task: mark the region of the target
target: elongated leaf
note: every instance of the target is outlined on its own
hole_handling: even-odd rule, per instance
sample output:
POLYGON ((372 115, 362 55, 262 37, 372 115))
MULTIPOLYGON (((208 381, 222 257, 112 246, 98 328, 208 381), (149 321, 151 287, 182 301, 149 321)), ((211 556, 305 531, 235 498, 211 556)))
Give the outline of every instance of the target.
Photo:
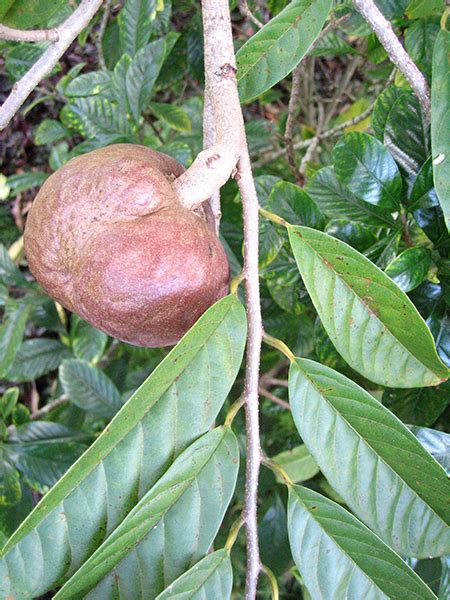
POLYGON ((402 188, 401 175, 395 162, 383 145, 372 136, 359 132, 351 132, 343 135, 333 150, 334 169, 337 177, 356 197, 365 202, 393 210, 399 205, 402 188))
POLYGON ((104 144, 121 141, 126 142, 132 142, 136 140, 135 131, 129 122, 126 115, 117 106, 105 98, 94 96, 72 98, 70 103, 63 108, 60 116, 63 123, 68 127, 75 130, 86 138, 99 140, 104 144))
POLYGON ((152 29, 152 21, 154 18, 156 10, 156 0, 126 0, 125 5, 119 16, 120 42, 122 52, 128 54, 132 57, 144 46, 148 43, 152 29))
POLYGON ((406 30, 405 37, 405 43, 406 49, 413 60, 422 72, 426 74, 428 78, 431 76, 433 47, 439 30, 439 23, 432 19, 421 19, 416 21, 406 30))
POLYGON ((429 16, 433 14, 440 14, 444 8, 444 0, 411 0, 406 10, 406 13, 409 19, 414 19, 421 18, 429 16))
POLYGON ((270 210, 274 212, 283 218, 288 222, 293 224, 304 225, 317 229, 323 230, 325 224, 325 220, 315 201, 300 187, 290 182, 280 181, 274 185, 270 193, 268 205, 270 210))
MULTIPOLYGON (((12 260, 8 253, 7 248, 2 244, 0 244, 0 281, 7 285, 15 285, 19 286, 23 285, 25 281, 24 277, 19 269, 12 260)), ((9 179, 8 184, 9 186, 9 179)))
POLYGON ((227 296, 208 310, 139 388, 91 447, 44 498, 4 547, 0 564, 0 595, 12 594, 18 600, 40 595, 65 580, 78 569, 158 479, 180 452, 195 439, 209 429, 228 393, 240 367, 246 336, 245 311, 235 296, 227 296), (44 557, 36 550, 41 544, 47 549, 44 557), (48 535, 52 536, 52 544, 45 544, 48 535), (198 378, 198 373, 208 374, 198 378))
POLYGON ((432 104, 431 133, 434 179, 436 191, 443 210, 448 231, 450 231, 450 168, 449 164, 450 144, 450 124, 449 111, 450 95, 449 72, 449 63, 450 33, 442 29, 437 36, 433 54, 433 72, 431 100, 432 104))
POLYGON ((3 24, 22 29, 27 29, 41 23, 44 23, 48 19, 64 4, 64 0, 15 0, 11 2, 7 0, 7 4, 10 8, 2 20, 3 24))
POLYGON ((431 265, 431 259, 429 250, 422 246, 417 246, 405 250, 398 256, 386 267, 385 272, 404 292, 408 292, 419 286, 426 278, 429 269, 431 265))
POLYGON ((12 431, 5 446, 5 450, 11 461, 24 476, 29 485, 43 494, 55 483, 83 452, 86 446, 82 444, 75 434, 62 425, 55 423, 39 421, 23 424, 12 431))
POLYGON ((29 314, 29 307, 23 304, 12 310, 6 319, 5 323, 0 328, 0 379, 5 376, 13 362, 21 344, 29 314))
POLYGON ((71 332, 72 348, 74 353, 77 358, 83 359, 88 361, 97 362, 102 355, 109 337, 104 333, 84 321, 76 315, 72 315, 71 320, 71 332))
POLYGON ((93 71, 86 73, 80 75, 68 83, 65 88, 65 95, 75 97, 97 95, 102 94, 109 98, 111 85, 111 73, 106 70, 101 70, 99 71, 93 71))
POLYGON ((62 361, 59 374, 64 391, 70 400, 70 401, 84 410, 92 412, 97 415, 107 417, 111 417, 121 408, 122 404, 120 395, 116 387, 110 379, 99 369, 82 360, 72 359, 62 361))
POLYGON ((150 105, 151 110, 156 117, 166 122, 175 129, 179 131, 191 131, 192 127, 191 121, 187 113, 181 108, 172 104, 152 102, 150 105))
POLYGON ((390 227, 395 226, 395 222, 388 209, 368 203, 359 199, 345 186, 338 180, 332 166, 328 166, 319 170, 312 181, 307 190, 310 195, 316 202, 324 213, 331 218, 339 219, 343 218, 358 221, 369 224, 385 227, 390 227))
POLYGON ((238 83, 241 100, 245 102, 258 96, 273 86, 291 72, 304 56, 319 34, 331 8, 332 0, 293 0, 282 12, 272 19, 259 31, 254 35, 241 47, 236 56, 238 69, 238 83))
POLYGON ((58 121, 53 119, 44 119, 37 128, 35 132, 35 145, 46 145, 70 137, 71 133, 67 128, 58 121))
POLYGON ((153 598, 207 552, 216 534, 234 490, 238 472, 239 452, 236 438, 229 428, 218 428, 203 436, 180 455, 166 473, 132 510, 117 528, 56 595, 55 599, 61 600, 75 597, 98 598, 124 597, 136 600, 153 598))
POLYGON ((431 333, 415 307, 403 291, 374 264, 348 245, 323 233, 304 227, 289 227, 289 235, 292 249, 305 284, 322 322, 329 336, 337 350, 351 367, 372 381, 391 387, 422 387, 438 384, 448 378, 448 370, 438 357, 431 333))
POLYGON ((128 101, 133 118, 138 122, 142 111, 146 109, 152 93, 153 87, 161 69, 165 56, 165 42, 163 38, 160 39, 144 46, 136 55, 130 63, 126 72, 126 88, 128 101))
POLYGON ((437 461, 445 470, 450 477, 450 434, 440 431, 424 427, 411 427, 411 430, 420 442, 437 461))
POLYGON ((202 600, 207 598, 225 600, 229 600, 231 596, 233 578, 232 567, 228 551, 224 550, 219 550, 207 556, 179 578, 158 596, 156 600, 202 600))
MULTIPOLYGON (((296 483, 308 480, 313 477, 319 472, 319 468, 316 462, 309 452, 306 446, 303 444, 291 449, 283 452, 273 457, 273 460, 283 468, 289 476, 292 482, 296 483)), ((281 484, 284 481, 277 475, 277 479, 281 484)))
POLYGON ((450 508, 448 504, 448 481, 444 470, 426 451, 410 431, 393 415, 367 392, 349 379, 335 371, 311 360, 298 359, 290 366, 289 391, 293 417, 302 438, 331 485, 344 499, 350 508, 389 545, 404 555, 419 557, 440 556, 450 549, 450 508))
POLYGON ((382 398, 382 402, 388 409, 399 417, 404 422, 411 425, 415 425, 432 426, 444 411, 450 403, 450 382, 448 381, 438 386, 434 387, 406 389, 385 389, 382 398))
POLYGON ((260 521, 258 530, 261 559, 264 565, 268 566, 278 577, 285 572, 292 560, 289 544, 287 528, 287 521, 285 504, 278 494, 276 494, 273 503, 266 512, 264 516, 260 521))
POLYGON ((24 341, 20 347, 13 363, 7 373, 8 380, 20 382, 31 381, 48 373, 58 368, 62 360, 70 356, 70 352, 68 348, 62 344, 59 340, 43 338, 37 338, 24 341))
POLYGON ((293 486, 289 491, 288 525, 290 542, 294 558, 311 597, 326 600, 335 600, 340 597, 349 600, 369 599, 374 600, 403 600, 407 598, 411 600, 432 600, 436 598, 432 592, 403 560, 351 514, 342 507, 312 490, 299 486, 293 486))
POLYGON ((383 139, 384 144, 399 165, 403 167, 407 174, 416 175, 429 156, 429 137, 428 126, 424 121, 419 101, 413 92, 404 90, 394 102, 390 108, 386 118, 383 139))

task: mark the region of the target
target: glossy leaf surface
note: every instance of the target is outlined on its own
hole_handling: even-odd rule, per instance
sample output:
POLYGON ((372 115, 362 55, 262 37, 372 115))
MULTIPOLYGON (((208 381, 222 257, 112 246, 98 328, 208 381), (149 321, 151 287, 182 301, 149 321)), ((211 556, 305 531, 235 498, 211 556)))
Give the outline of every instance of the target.
POLYGON ((449 111, 450 95, 449 69, 450 33, 442 29, 437 37, 433 54, 433 73, 431 98, 432 104, 431 132, 434 178, 436 191, 443 211, 448 230, 450 231, 450 141, 450 115, 449 111))
POLYGON ((431 264, 431 258, 430 253, 427 248, 421 246, 417 246, 405 250, 398 256, 386 267, 385 272, 404 292, 409 292, 417 287, 425 280, 431 264))
POLYGON ((341 182, 346 185, 355 196, 365 202, 393 210, 398 206, 402 189, 402 181, 397 165, 386 149, 376 138, 360 132, 352 132, 343 135, 333 149, 333 156, 334 168, 336 175, 341 182))

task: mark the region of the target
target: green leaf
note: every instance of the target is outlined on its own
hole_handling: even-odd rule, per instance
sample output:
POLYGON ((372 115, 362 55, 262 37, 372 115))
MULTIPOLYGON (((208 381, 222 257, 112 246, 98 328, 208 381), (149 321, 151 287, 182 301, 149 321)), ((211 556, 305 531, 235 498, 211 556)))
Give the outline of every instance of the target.
POLYGON ((127 594, 133 598, 154 598, 187 569, 206 554, 217 532, 233 493, 238 473, 239 452, 236 438, 229 428, 218 428, 203 436, 184 451, 161 478, 130 512, 115 530, 53 598, 60 600, 75 597, 91 598, 104 596, 107 589, 109 597, 117 596, 122 590, 121 581, 126 582, 127 594))
POLYGON ((386 120, 383 137, 383 142, 398 164, 402 166, 408 175, 416 175, 429 156, 429 142, 428 127, 424 121, 419 101, 413 92, 406 90, 395 100, 390 109, 386 120))
POLYGON ((41 493, 46 493, 50 487, 56 483, 59 479, 83 452, 85 448, 71 431, 62 425, 55 423, 39 421, 24 424, 13 429, 4 448, 11 462, 23 475, 30 486, 41 493))
POLYGON ((405 46, 408 53, 420 70, 430 78, 432 69, 432 60, 433 48, 439 29, 439 22, 432 20, 418 19, 406 30, 405 37, 405 46))
POLYGON ((241 363, 246 336, 245 310, 234 295, 222 299, 206 312, 153 372, 91 446, 28 517, 5 546, 0 564, 0 596, 11 594, 19 598, 38 596, 53 588, 75 572, 123 519, 137 500, 143 497, 181 451, 211 427, 234 381, 241 363), (48 534, 53 540, 44 559, 35 550, 37 544, 44 543, 48 534), (209 373, 208 377, 197 378, 198 372, 209 373), (17 554, 22 554, 25 564, 16 560, 17 554), (66 561, 67 552, 71 554, 71 561, 66 561))
POLYGON ((25 283, 25 279, 20 270, 15 264, 9 255, 7 248, 2 244, 0 244, 0 280, 7 285, 18 286, 19 287, 25 283))
POLYGON ((444 9, 444 0, 411 0, 406 10, 406 14, 409 19, 415 19, 419 18, 427 17, 433 14, 440 14, 444 9))
POLYGON ((6 421, 13 411, 17 403, 19 396, 19 387, 13 387, 7 389, 4 393, 0 401, 0 410, 3 420, 6 421))
POLYGON ((21 304, 9 312, 4 323, 0 327, 0 378, 5 377, 15 358, 21 344, 29 314, 29 307, 23 304, 21 304))
MULTIPOLYGON (((303 444, 283 452, 273 457, 272 460, 283 467, 293 483, 298 483, 310 479, 316 475, 320 470, 316 462, 313 458, 304 444, 303 444)), ((277 475, 277 480, 279 483, 283 483, 283 479, 277 475)))
POLYGON ((95 328, 81 319, 81 318, 73 314, 71 317, 71 340, 73 352, 77 358, 96 363, 101 357, 105 349, 106 344, 108 340, 108 336, 103 332, 95 328))
POLYGON ((37 128, 35 132, 35 145, 47 145, 64 139, 70 137, 71 133, 63 124, 56 120, 52 119, 44 119, 37 128))
POLYGON ((444 213, 447 228, 450 232, 450 177, 449 156, 450 152, 449 97, 449 47, 450 33, 442 29, 437 37, 433 53, 433 74, 431 98, 432 105, 431 110, 431 133, 434 179, 437 194, 444 213))
POLYGON ((52 170, 55 171, 65 164, 69 159, 69 146, 67 142, 60 142, 59 144, 55 145, 52 149, 50 153, 49 160, 49 165, 52 170))
POLYGON ((327 225, 325 231, 329 235, 334 237, 350 245, 360 252, 364 252, 373 246, 378 241, 373 229, 366 226, 360 223, 349 221, 345 219, 331 220, 327 225))
POLYGON ((448 475, 450 475, 450 434, 440 431, 423 427, 411 427, 411 430, 420 442, 427 450, 442 466, 444 468, 448 475))
POLYGON ((348 245, 323 233, 303 227, 289 227, 289 235, 292 249, 304 282, 327 333, 340 354, 352 368, 374 382, 391 387, 422 387, 439 384, 448 378, 448 370, 438 357, 431 333, 413 304, 391 279, 366 258, 348 245))
POLYGON ((168 123, 172 127, 178 131, 191 131, 192 127, 191 121, 187 113, 181 108, 171 104, 151 102, 149 106, 154 115, 158 118, 168 123))
MULTIPOLYGON (((48 44, 38 43, 40 44, 20 44, 14 47, 7 55, 5 62, 6 69, 13 81, 17 81, 24 76, 43 54, 48 44)), ((56 64, 50 73, 53 75, 61 70, 60 64, 56 64)))
POLYGON ((274 502, 266 512, 259 525, 258 531, 261 559, 262 563, 267 566, 278 576, 282 576, 292 562, 292 558, 289 546, 287 527, 286 509, 284 503, 278 494, 275 494, 274 502))
POLYGON ((138 52, 129 65, 126 74, 126 88, 128 101, 132 115, 136 123, 139 121, 142 112, 147 108, 155 82, 161 69, 165 55, 165 40, 162 38, 145 46, 138 52))
POLYGON ((388 210, 382 207, 373 205, 359 199, 345 186, 337 179, 335 172, 332 166, 328 166, 319 170, 312 181, 307 187, 307 191, 311 197, 315 200, 319 207, 328 217, 338 219, 345 219, 359 221, 368 224, 386 227, 391 227, 395 226, 395 222, 388 210))
POLYGON ((355 54, 356 50, 338 34, 334 31, 330 31, 324 36, 318 39, 314 47, 309 53, 310 56, 324 56, 331 57, 349 54, 355 54))
POLYGON ((36 187, 40 187, 48 177, 48 174, 43 172, 34 171, 32 172, 27 172, 14 175, 8 177, 7 183, 10 188, 10 196, 15 196, 22 192, 36 187))
POLYGON ((127 54, 132 58, 142 48, 148 43, 152 29, 152 24, 156 11, 156 0, 126 0, 125 4, 118 18, 120 31, 120 43, 123 54, 127 54))
POLYGON ((406 556, 427 557, 444 555, 450 548, 448 484, 445 472, 404 425, 371 395, 348 378, 333 370, 310 360, 298 359, 290 365, 289 392, 293 418, 301 436, 326 478, 355 514, 393 548, 406 556))
POLYGON ((378 206, 394 210, 399 206, 402 189, 402 180, 398 168, 393 159, 381 143, 373 137, 361 132, 351 132, 343 135, 333 149, 334 170, 338 179, 349 188, 356 197, 365 202, 378 206))
POLYGON ((274 185, 270 193, 268 205, 270 210, 285 219, 288 223, 305 225, 313 228, 322 230, 325 225, 325 220, 316 203, 302 188, 290 182, 280 181, 274 185))
POLYGON ((66 0, 15 0, 11 2, 8 1, 9 9, 6 14, 2 19, 2 23, 9 26, 21 29, 28 29, 37 25, 44 23, 59 10, 66 0))
POLYGON ((419 286, 426 278, 431 265, 431 258, 429 250, 422 246, 416 246, 405 250, 398 256, 386 267, 385 272, 404 292, 408 292, 419 286))
POLYGON ((300 314, 303 308, 300 302, 301 280, 294 260, 291 254, 287 249, 283 247, 274 260, 262 274, 266 282, 270 294, 275 301, 284 311, 295 314, 300 314))
POLYGON ((19 474, 15 468, 7 461, 2 448, 0 446, 0 506, 13 506, 19 503, 22 497, 22 493, 19 474))
POLYGON ((413 185, 407 207, 412 213, 417 223, 423 230, 431 241, 438 245, 448 241, 448 233, 443 214, 434 186, 432 157, 430 157, 424 164, 417 175, 413 185))
POLYGON ((57 369, 63 359, 70 355, 70 350, 59 341, 54 339, 39 338, 35 338, 22 343, 13 363, 7 372, 8 379, 19 382, 23 382, 32 381, 48 373, 57 369))
POLYGON ((293 486, 289 491, 288 524, 290 542, 294 558, 303 580, 312 598, 320 598, 324 600, 333 600, 337 598, 382 600, 388 598, 392 600, 432 600, 436 598, 432 592, 403 560, 351 514, 339 505, 314 491, 300 486, 293 486))
POLYGON ((233 580, 233 576, 232 567, 228 551, 223 549, 210 554, 204 558, 171 584, 168 588, 158 595, 156 600, 201 600, 207 598, 225 600, 229 600, 231 596, 233 580))
POLYGON ((61 110, 60 117, 64 125, 75 130, 87 139, 94 139, 101 141, 102 145, 115 142, 131 142, 136 141, 136 137, 135 130, 128 120, 126 115, 120 110, 118 106, 112 103, 107 99, 100 97, 92 96, 75 98, 61 110))
POLYGON ((84 410, 91 412, 102 417, 112 417, 121 408, 122 404, 121 398, 118 390, 111 380, 100 370, 82 360, 73 359, 69 359, 62 362, 59 373, 60 380, 65 393, 73 403, 84 410))
POLYGON ((387 389, 383 391, 382 402, 384 405, 404 422, 409 424, 427 426, 432 426, 444 411, 450 403, 450 382, 447 381, 439 386, 431 388, 405 389, 387 389))
POLYGON ((391 110, 397 99, 401 97, 404 94, 409 93, 408 91, 396 86, 391 85, 384 90, 376 100, 372 114, 372 127, 375 135, 380 141, 384 141, 384 134, 388 117, 391 110))
POLYGON ((305 55, 319 34, 331 8, 332 0, 293 0, 283 11, 273 18, 260 30, 247 41, 238 51, 236 57, 238 69, 238 84, 241 101, 246 102, 260 95, 272 87, 292 71, 305 55))
POLYGON ((100 94, 109 97, 108 91, 109 93, 111 86, 111 73, 106 70, 102 70, 98 71, 93 71, 79 75, 79 76, 71 80, 65 87, 65 95, 72 97, 98 95, 100 94))

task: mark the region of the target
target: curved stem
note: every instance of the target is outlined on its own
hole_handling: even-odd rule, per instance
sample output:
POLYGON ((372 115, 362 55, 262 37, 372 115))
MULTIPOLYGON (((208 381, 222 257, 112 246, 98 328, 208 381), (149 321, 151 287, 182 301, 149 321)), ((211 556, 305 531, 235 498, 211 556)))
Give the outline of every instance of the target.
POLYGON ((402 73, 408 81, 420 102, 426 119, 430 119, 431 105, 430 96, 428 84, 425 77, 418 68, 400 42, 393 30, 392 26, 376 5, 373 0, 353 0, 355 7, 370 26, 385 49, 390 59, 402 73))
POLYGON ((77 9, 69 16, 67 20, 56 28, 58 35, 58 40, 51 44, 37 61, 23 77, 14 84, 10 94, 3 104, 0 109, 0 130, 4 129, 42 79, 48 75, 70 45, 81 31, 86 27, 101 5, 103 0, 82 0, 77 9))

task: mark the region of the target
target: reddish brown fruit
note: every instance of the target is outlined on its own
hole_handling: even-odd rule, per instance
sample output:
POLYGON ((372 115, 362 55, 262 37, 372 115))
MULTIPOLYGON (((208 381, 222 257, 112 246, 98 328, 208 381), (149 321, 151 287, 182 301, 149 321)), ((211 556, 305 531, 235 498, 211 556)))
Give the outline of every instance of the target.
POLYGON ((191 212, 180 204, 170 183, 183 172, 183 167, 171 157, 142 146, 126 144, 117 144, 72 159, 49 178, 38 193, 27 220, 24 239, 30 269, 45 291, 63 305, 103 331, 124 341, 142 346, 155 347, 175 344, 210 305, 228 292, 229 267, 225 252, 210 223, 209 205, 197 212, 191 212))

